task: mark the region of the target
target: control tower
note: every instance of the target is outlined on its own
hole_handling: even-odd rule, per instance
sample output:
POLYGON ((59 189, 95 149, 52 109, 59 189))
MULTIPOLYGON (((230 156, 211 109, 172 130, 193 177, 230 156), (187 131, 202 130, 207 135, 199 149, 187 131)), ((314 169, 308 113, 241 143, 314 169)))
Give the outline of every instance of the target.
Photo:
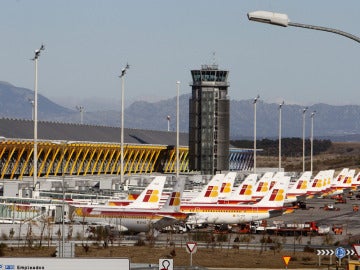
POLYGON ((230 103, 228 97, 228 89, 229 85, 227 81, 228 71, 223 70, 219 70, 217 65, 202 65, 201 70, 192 70, 192 95, 189 101, 189 170, 201 171, 202 174, 213 174, 219 171, 229 170, 229 120, 230 103))

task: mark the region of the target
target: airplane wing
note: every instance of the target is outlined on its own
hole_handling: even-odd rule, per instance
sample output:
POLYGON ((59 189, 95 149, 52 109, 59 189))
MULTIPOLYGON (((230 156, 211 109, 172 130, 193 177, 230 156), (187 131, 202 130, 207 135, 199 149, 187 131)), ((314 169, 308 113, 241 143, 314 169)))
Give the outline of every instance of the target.
POLYGON ((128 231, 128 228, 125 226, 117 224, 119 225, 109 225, 109 223, 107 222, 97 221, 99 222, 94 222, 91 224, 105 227, 111 227, 119 231, 120 232, 124 232, 128 231))
POLYGON ((193 225, 197 225, 204 224, 208 223, 208 219, 206 215, 204 215, 197 213, 198 214, 193 213, 191 215, 190 213, 186 221, 186 224, 193 225))
POLYGON ((174 225, 175 224, 179 222, 179 220, 171 216, 163 216, 162 218, 153 224, 153 227, 157 230, 159 230, 165 227, 174 225))
POLYGON ((158 230, 159 230, 165 227, 174 225, 182 222, 186 222, 186 221, 191 214, 187 214, 181 213, 182 217, 180 218, 179 216, 178 218, 172 215, 163 214, 159 213, 161 214, 156 214, 161 218, 157 221, 153 223, 153 227, 158 230))
POLYGON ((283 214, 283 210, 270 210, 269 213, 270 214, 269 218, 277 217, 282 215, 283 214))

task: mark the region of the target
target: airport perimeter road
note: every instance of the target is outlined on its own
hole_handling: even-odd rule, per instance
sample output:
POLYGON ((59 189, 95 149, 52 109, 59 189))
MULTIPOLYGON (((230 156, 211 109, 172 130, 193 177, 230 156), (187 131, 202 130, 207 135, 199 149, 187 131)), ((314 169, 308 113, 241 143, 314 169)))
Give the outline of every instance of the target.
POLYGON ((297 223, 304 223, 310 221, 316 221, 318 225, 322 224, 331 226, 331 229, 335 224, 335 226, 344 228, 341 235, 334 235, 335 241, 342 241, 345 236, 350 237, 360 236, 360 224, 359 219, 360 215, 360 211, 354 211, 354 205, 360 205, 360 200, 355 199, 355 197, 343 197, 346 198, 346 203, 336 203, 334 199, 326 198, 318 198, 308 199, 306 202, 306 209, 297 209, 292 213, 269 219, 268 220, 268 225, 274 222, 297 223))

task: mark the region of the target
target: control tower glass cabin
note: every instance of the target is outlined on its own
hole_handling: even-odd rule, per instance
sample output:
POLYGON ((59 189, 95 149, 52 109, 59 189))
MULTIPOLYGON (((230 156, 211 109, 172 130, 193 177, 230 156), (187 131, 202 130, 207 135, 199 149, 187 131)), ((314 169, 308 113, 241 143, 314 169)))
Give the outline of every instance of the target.
POLYGON ((230 103, 228 97, 228 89, 229 85, 227 81, 228 71, 223 70, 219 70, 217 65, 202 65, 201 70, 192 70, 192 95, 189 101, 189 170, 199 171, 203 174, 214 174, 218 171, 229 170, 229 117, 230 103))

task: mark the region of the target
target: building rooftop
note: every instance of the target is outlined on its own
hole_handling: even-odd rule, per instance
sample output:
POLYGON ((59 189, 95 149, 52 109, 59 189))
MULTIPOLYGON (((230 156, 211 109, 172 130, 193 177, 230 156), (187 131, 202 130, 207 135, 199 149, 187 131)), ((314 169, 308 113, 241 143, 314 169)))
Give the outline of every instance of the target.
MULTIPOLYGON (((121 135, 121 129, 118 127, 113 127, 99 126, 75 124, 52 122, 38 121, 38 140, 53 140, 82 141, 97 142, 120 143, 121 135)), ((168 131, 161 131, 137 129, 132 129, 124 128, 124 143, 131 144, 142 144, 165 145, 176 145, 176 132, 168 131)), ((3 137, 11 139, 33 139, 34 129, 34 124, 32 120, 26 120, 2 118, 0 120, 0 137, 3 137)), ((188 146, 188 133, 179 133, 179 146, 188 146)))

